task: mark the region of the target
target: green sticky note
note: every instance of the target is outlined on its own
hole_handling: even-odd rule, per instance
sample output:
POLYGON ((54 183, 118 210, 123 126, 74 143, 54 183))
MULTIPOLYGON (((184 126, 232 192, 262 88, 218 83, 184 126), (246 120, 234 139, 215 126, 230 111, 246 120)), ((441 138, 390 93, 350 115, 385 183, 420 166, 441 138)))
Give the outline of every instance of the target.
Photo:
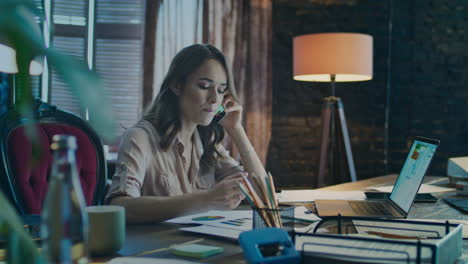
POLYGON ((176 255, 197 258, 205 258, 223 252, 224 249, 221 247, 196 244, 191 244, 187 245, 184 245, 175 247, 172 249, 172 253, 176 255))

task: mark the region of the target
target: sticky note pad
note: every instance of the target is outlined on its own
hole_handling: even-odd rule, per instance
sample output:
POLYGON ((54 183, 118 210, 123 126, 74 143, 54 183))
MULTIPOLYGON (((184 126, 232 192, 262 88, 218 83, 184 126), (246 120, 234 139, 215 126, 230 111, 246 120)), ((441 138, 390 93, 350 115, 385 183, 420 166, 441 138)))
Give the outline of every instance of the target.
POLYGON ((172 249, 172 253, 176 255, 197 258, 205 258, 223 252, 224 249, 221 247, 196 244, 191 244, 187 245, 184 245, 175 247, 172 249))

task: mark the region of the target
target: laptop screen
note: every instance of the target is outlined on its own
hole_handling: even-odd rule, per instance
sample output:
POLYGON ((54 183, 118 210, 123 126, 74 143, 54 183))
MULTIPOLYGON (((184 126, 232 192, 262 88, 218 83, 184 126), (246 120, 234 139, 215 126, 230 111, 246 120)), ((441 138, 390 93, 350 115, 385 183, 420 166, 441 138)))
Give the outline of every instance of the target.
POLYGON ((392 192, 389 198, 399 206, 403 210, 408 213, 411 206, 416 195, 420 185, 432 159, 439 142, 435 140, 425 140, 420 138, 416 138, 411 147, 410 151, 399 176, 395 184, 392 192))

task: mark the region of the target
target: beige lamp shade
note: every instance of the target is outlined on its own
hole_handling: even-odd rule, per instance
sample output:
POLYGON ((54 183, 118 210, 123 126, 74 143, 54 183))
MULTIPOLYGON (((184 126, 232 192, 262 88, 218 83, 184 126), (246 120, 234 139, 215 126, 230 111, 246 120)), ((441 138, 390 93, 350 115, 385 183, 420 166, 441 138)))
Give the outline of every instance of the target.
MULTIPOLYGON (((12 48, 6 45, 0 43, 0 72, 3 72, 13 74, 17 73, 18 71, 16 60, 16 51, 12 48)), ((43 70, 43 66, 40 62, 36 60, 32 60, 30 66, 29 71, 30 75, 38 75, 42 74, 43 70)))
POLYGON ((331 74, 335 74, 335 82, 346 82, 371 80, 373 75, 373 39, 371 35, 356 33, 321 33, 298 36, 293 39, 293 68, 294 80, 302 81, 331 82, 331 74))

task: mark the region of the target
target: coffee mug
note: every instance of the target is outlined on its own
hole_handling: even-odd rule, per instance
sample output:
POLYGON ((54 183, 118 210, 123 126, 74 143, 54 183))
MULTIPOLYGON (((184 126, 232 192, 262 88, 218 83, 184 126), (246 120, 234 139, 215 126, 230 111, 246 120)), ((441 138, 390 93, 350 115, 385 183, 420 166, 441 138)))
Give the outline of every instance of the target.
POLYGON ((125 209, 121 206, 110 206, 90 206, 86 208, 88 216, 89 222, 88 244, 91 255, 111 255, 116 253, 123 246, 125 239, 125 209))

